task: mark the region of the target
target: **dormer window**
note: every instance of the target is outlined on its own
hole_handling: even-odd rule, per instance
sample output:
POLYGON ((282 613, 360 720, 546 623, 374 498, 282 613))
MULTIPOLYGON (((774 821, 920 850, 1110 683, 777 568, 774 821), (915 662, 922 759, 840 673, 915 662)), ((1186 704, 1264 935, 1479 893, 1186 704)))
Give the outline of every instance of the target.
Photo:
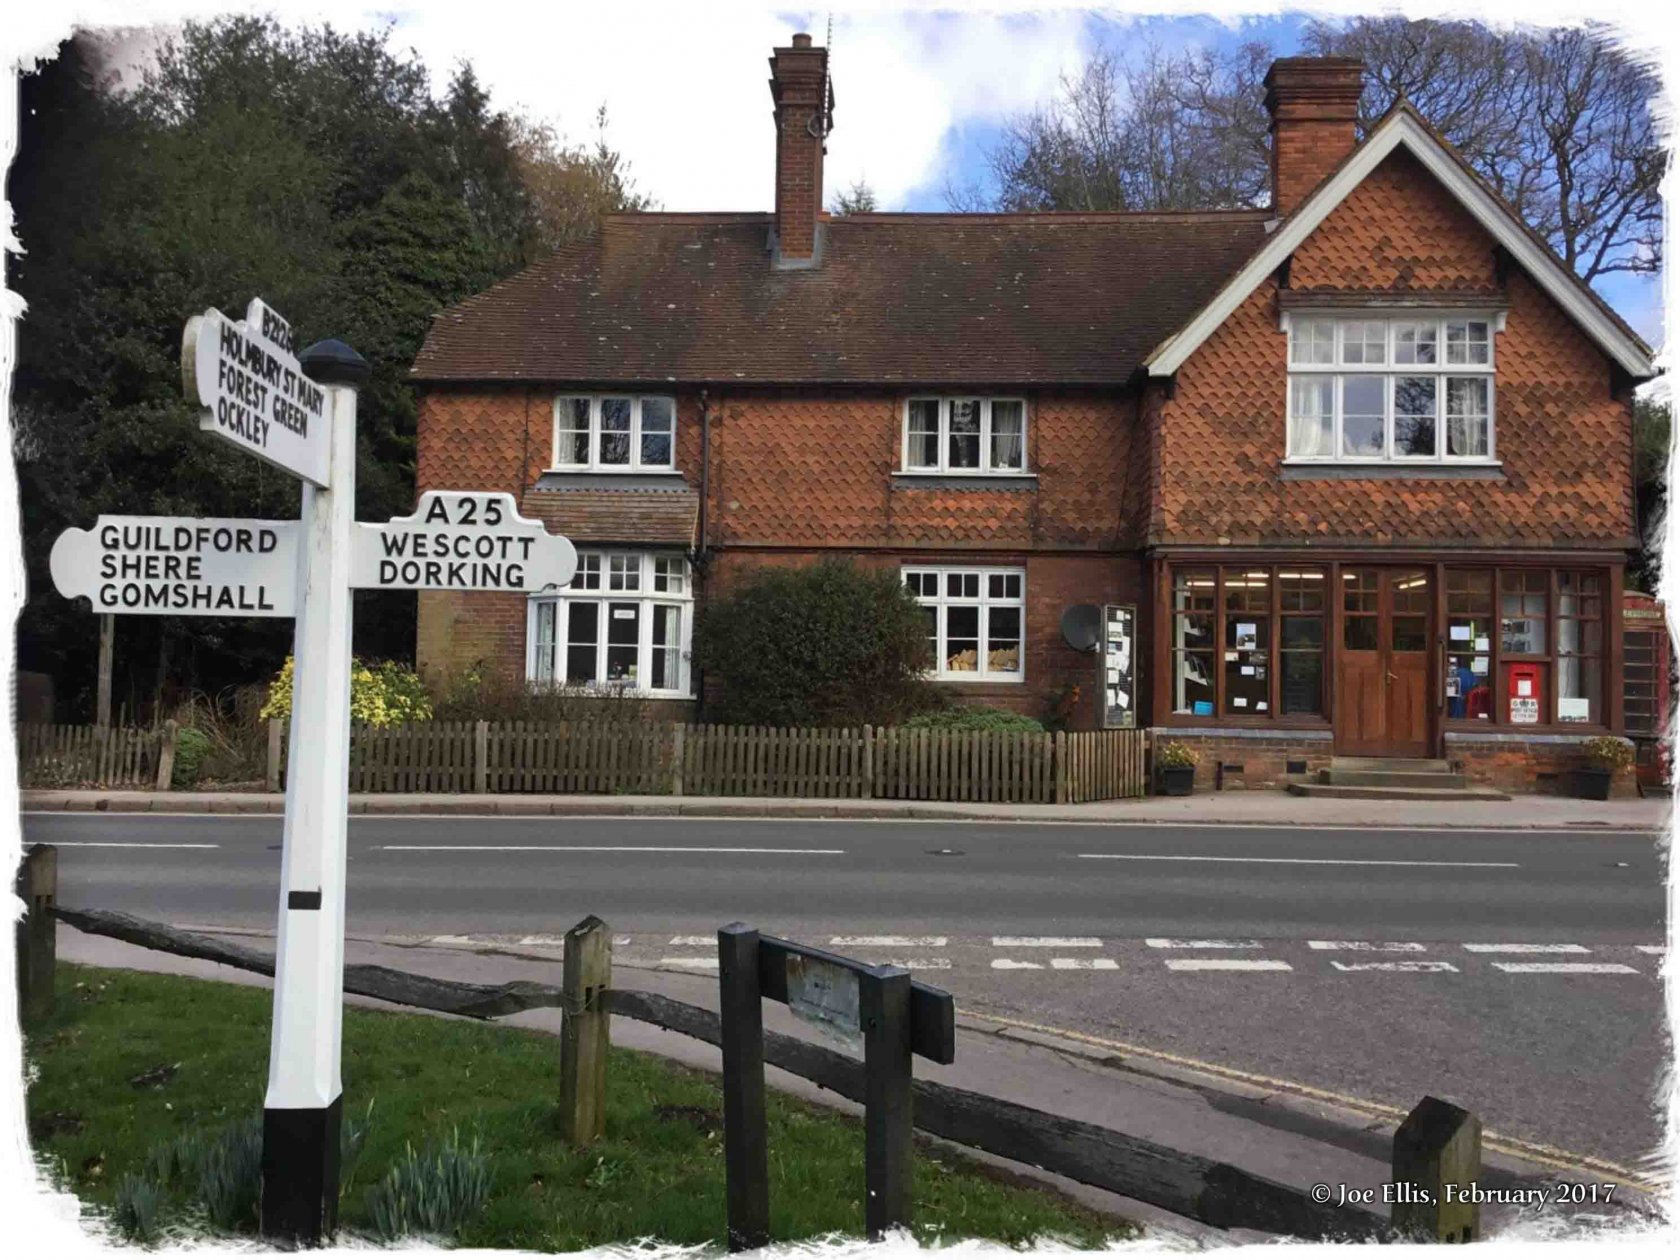
POLYGON ((1494 459, 1494 334, 1498 322, 1494 315, 1408 316, 1404 318, 1334 318, 1292 313, 1288 321, 1289 353, 1287 457, 1294 462, 1492 463, 1494 459))
POLYGON ((555 399, 554 467, 572 471, 619 472, 666 471, 674 470, 675 400, 669 396, 601 395, 565 395, 555 399))
POLYGON ((904 424, 903 468, 907 472, 965 475, 1020 474, 1026 470, 1026 404, 1022 398, 954 397, 918 397, 907 400, 904 424))

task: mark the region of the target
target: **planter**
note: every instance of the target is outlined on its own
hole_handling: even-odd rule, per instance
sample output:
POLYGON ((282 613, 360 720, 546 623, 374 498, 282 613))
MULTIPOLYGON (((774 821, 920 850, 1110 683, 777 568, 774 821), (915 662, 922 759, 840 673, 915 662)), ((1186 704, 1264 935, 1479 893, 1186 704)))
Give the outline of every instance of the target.
POLYGON ((1159 768, 1159 793, 1168 796, 1186 796, 1192 794, 1194 781, 1195 766, 1164 766, 1159 768))
POLYGON ((1575 775, 1576 796, 1580 799, 1599 801, 1607 801, 1609 797, 1613 772, 1607 769, 1591 767, 1576 770, 1575 775))

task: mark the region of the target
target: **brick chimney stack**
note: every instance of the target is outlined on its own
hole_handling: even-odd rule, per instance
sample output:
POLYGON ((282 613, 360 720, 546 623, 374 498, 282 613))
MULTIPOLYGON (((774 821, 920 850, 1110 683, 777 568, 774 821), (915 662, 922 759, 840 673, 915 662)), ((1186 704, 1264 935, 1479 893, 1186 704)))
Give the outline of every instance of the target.
POLYGON ((1274 212, 1286 216, 1355 148, 1358 105, 1363 86, 1364 62, 1354 57, 1288 57, 1274 61, 1265 78, 1266 106, 1271 118, 1271 180, 1274 212))
POLYGON ((815 261, 817 229, 821 208, 826 131, 832 112, 832 93, 825 102, 827 83, 827 48, 813 46, 810 34, 794 34, 791 46, 774 48, 770 62, 772 73, 770 82, 777 128, 775 218, 778 263, 806 266, 815 261))

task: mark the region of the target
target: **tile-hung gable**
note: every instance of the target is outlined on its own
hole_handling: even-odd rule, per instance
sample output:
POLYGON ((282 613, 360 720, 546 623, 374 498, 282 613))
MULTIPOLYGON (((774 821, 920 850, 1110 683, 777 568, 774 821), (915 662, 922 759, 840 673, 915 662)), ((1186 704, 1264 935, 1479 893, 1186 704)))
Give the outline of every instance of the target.
POLYGON ((926 621, 932 679, 955 698, 1043 715, 1072 705, 1075 728, 1110 720, 1096 661, 1061 638, 1061 616, 1075 604, 1133 605, 1139 613, 1137 693, 1124 720, 1205 745, 1204 767, 1238 763, 1251 784, 1348 754, 1447 757, 1473 777, 1524 788, 1572 763, 1582 736, 1622 730, 1619 588, 1632 538, 1630 388, 1653 374, 1648 350, 1407 104, 1355 143, 1362 66, 1346 59, 1284 58, 1270 72, 1274 205, 1193 213, 823 215, 823 145, 836 113, 823 50, 801 35, 771 58, 778 173, 772 213, 610 214, 595 234, 436 317, 412 373, 422 386, 419 488, 471 481, 507 491, 596 560, 588 582, 532 600, 422 595, 418 654, 434 674, 482 662, 540 683, 636 691, 677 715, 704 717, 712 684, 690 669, 691 631, 706 605, 761 568, 839 556, 896 573, 926 621))

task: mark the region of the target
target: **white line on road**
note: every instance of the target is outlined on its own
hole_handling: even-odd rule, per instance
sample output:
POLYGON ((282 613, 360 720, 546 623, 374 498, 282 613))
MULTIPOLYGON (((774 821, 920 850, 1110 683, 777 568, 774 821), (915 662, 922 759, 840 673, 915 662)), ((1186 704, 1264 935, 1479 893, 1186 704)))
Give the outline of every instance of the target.
POLYGON ((995 970, 1022 970, 1026 969, 1039 970, 1044 969, 1042 963, 1005 959, 992 959, 991 968, 995 970))
POLYGON ((922 947, 941 948, 947 945, 949 939, 944 936, 908 936, 880 935, 878 936, 835 936, 830 938, 830 944, 836 946, 894 948, 913 948, 922 947))
POLYGON ((1344 972, 1454 973, 1458 970, 1454 965, 1443 960, 1408 960, 1345 964, 1337 960, 1331 960, 1331 965, 1336 971, 1344 972))
POLYGON ((1159 949, 1231 950, 1260 948, 1259 940, 1182 939, 1176 938, 1146 938, 1145 942, 1150 948, 1159 949))
POLYGON ((159 842, 117 842, 62 840, 57 840, 50 842, 56 847, 148 848, 169 849, 217 849, 221 845, 214 843, 159 842))
POLYGON ((1002 948, 1101 948, 1102 940, 1094 937, 1066 937, 1044 936, 1039 937, 993 936, 991 942, 993 947, 1002 948))
POLYGON ((716 937, 708 935, 682 935, 671 937, 668 943, 673 946, 693 947, 698 946, 702 947, 716 945, 716 937))
POLYGON ((1659 945, 1653 946, 1640 945, 1635 947, 1639 952, 1652 955, 1660 955, 1666 953, 1667 947, 1659 945))
POLYGON ((1114 971, 1119 969, 1118 961, 1106 958, 1053 958, 1049 961, 1053 970, 1077 970, 1114 971))
POLYGON ((1287 961, 1266 959, 1168 959, 1165 966, 1174 971, 1293 971, 1292 966, 1287 961))
POLYGON ((1639 974, 1636 968, 1621 964, 1607 963, 1560 963, 1544 962, 1522 963, 1494 962, 1493 967, 1506 973, 1585 974, 1639 974))
POLYGON ((659 959, 659 965, 665 967, 673 967, 693 969, 712 969, 718 966, 718 960, 714 957, 669 956, 659 959))
POLYGON ((1467 944, 1463 946, 1466 951, 1477 953, 1539 954, 1555 953, 1562 954, 1582 954, 1591 953, 1590 949, 1577 944, 1542 944, 1496 943, 1467 944))
POLYGON ((1427 948, 1425 944, 1413 942, 1326 941, 1320 940, 1308 940, 1309 947, 1316 951, 1355 952, 1424 952, 1427 948))
POLYGON ((922 970, 950 970, 952 966, 951 960, 947 958, 927 958, 912 957, 908 958, 889 958, 885 960, 886 965, 899 966, 913 971, 922 970))
POLYGON ((579 852, 732 854, 841 855, 845 849, 822 849, 743 847, 570 845, 508 845, 394 844, 375 846, 387 851, 519 852, 552 852, 556 853, 579 852))
POLYGON ((1372 866, 1478 868, 1517 868, 1521 864, 1513 862, 1438 861, 1422 860, 1328 859, 1234 856, 1091 853, 1080 853, 1077 857, 1089 859, 1145 861, 1321 865, 1366 867, 1372 866))

